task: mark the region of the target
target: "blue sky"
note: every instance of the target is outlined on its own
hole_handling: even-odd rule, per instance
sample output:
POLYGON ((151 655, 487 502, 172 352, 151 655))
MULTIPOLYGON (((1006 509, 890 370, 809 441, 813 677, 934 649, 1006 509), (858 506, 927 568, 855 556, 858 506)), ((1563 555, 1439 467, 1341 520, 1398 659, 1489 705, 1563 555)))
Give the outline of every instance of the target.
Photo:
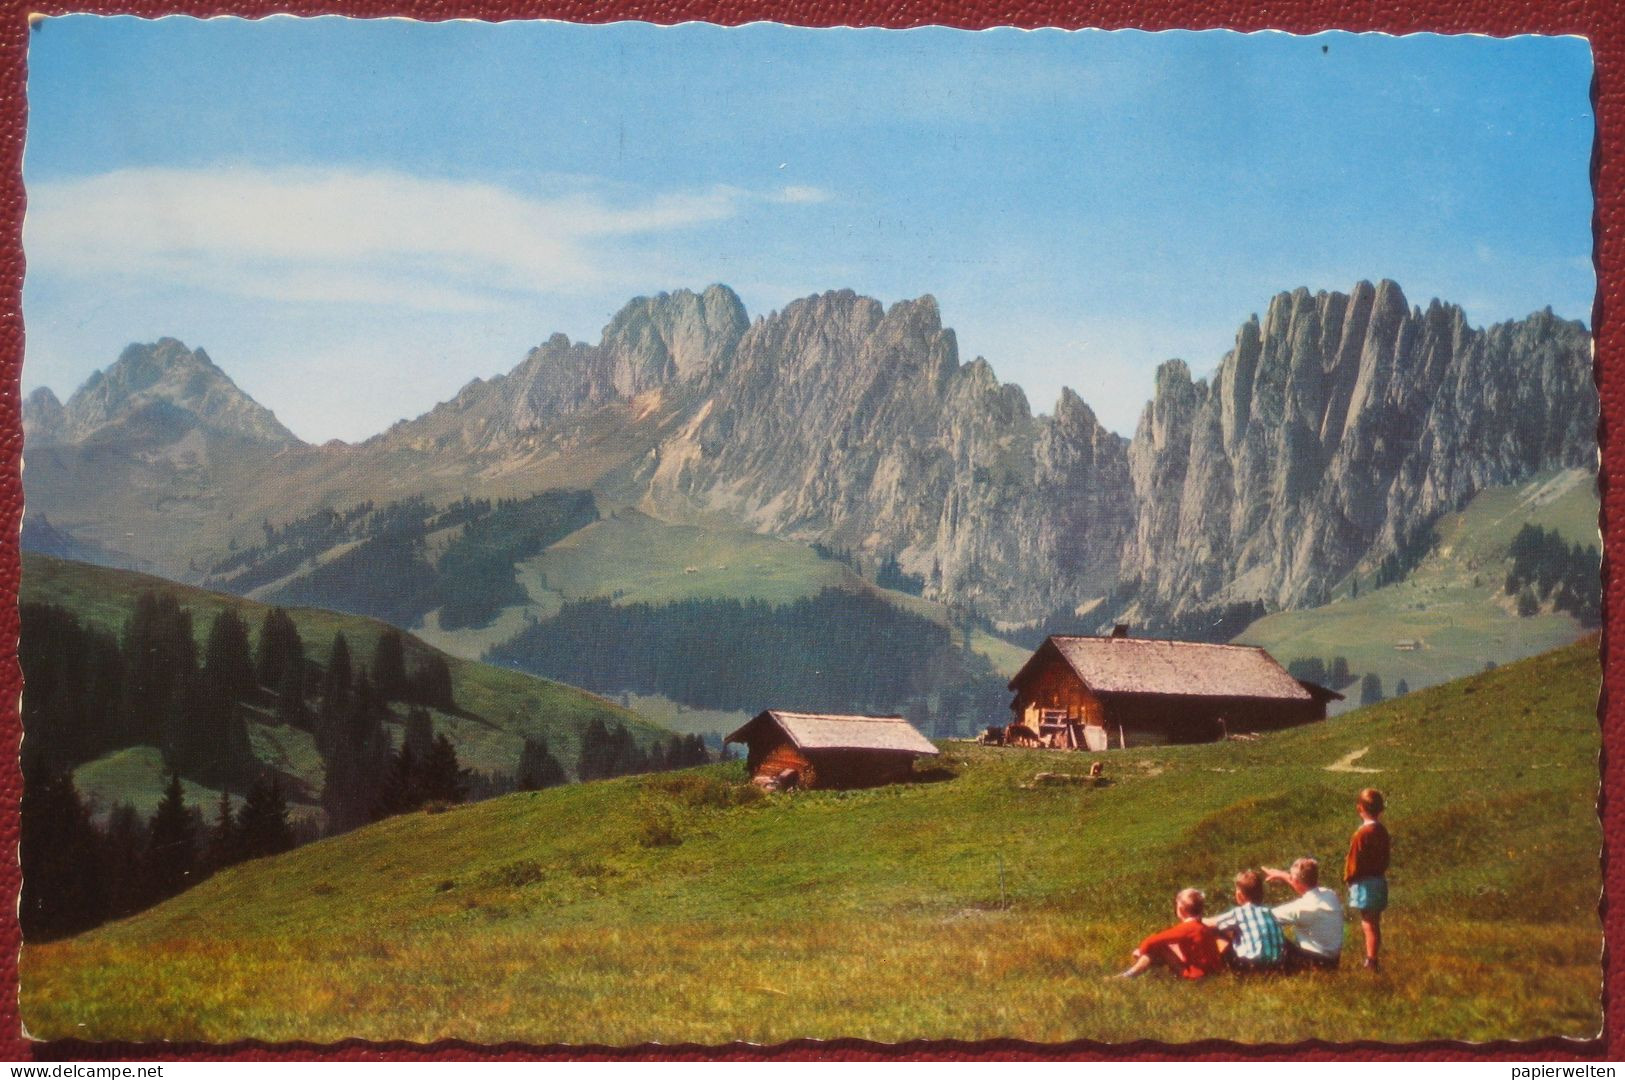
POLYGON ((47 384, 64 397, 128 343, 169 335, 203 348, 304 439, 362 438, 450 396, 468 379, 507 370, 556 329, 590 341, 629 296, 726 281, 757 315, 806 294, 849 287, 889 302, 931 292, 958 336, 963 360, 983 354, 1043 412, 1069 384, 1116 430, 1130 435, 1158 363, 1176 355, 1210 372, 1245 318, 1291 287, 1345 290, 1359 279, 1395 278, 1413 301, 1454 300, 1478 326, 1546 307, 1589 322, 1592 301, 1590 48, 1580 39, 1200 33, 838 30, 342 20, 151 20, 73 16, 47 20, 30 47, 25 389, 47 384))

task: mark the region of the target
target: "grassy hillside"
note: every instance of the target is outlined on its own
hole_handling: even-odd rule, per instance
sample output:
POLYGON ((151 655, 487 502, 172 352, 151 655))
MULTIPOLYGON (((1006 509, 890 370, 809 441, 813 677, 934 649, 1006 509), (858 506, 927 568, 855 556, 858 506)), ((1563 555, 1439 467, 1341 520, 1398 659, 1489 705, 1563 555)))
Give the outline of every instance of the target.
MULTIPOLYGON (((484 771, 513 772, 525 736, 542 736, 562 762, 572 766, 579 753, 579 734, 594 719, 620 723, 646 743, 665 736, 664 730, 610 701, 568 686, 447 655, 458 713, 433 712, 436 731, 449 734, 464 766, 484 771)), ((170 592, 193 613, 193 626, 201 649, 214 616, 226 606, 236 609, 255 635, 269 605, 125 571, 24 554, 20 601, 52 603, 69 609, 86 621, 119 633, 141 592, 155 590, 170 592)), ((120 801, 134 802, 140 808, 156 803, 162 789, 151 782, 157 774, 139 753, 123 752, 81 767, 75 775, 83 794, 105 807, 120 801)), ((335 635, 342 631, 358 663, 368 663, 378 638, 389 627, 375 620, 311 608, 290 608, 309 659, 325 662, 335 635)), ((284 726, 256 723, 249 725, 257 756, 304 782, 312 793, 320 791, 321 765, 307 734, 284 726)), ((407 662, 433 648, 407 635, 407 662)), ((197 792, 205 801, 212 793, 199 787, 197 792)))
MULTIPOLYGON (((1318 608, 1272 614, 1252 624, 1235 640, 1264 647, 1284 663, 1294 658, 1346 656, 1352 673, 1378 672, 1389 695, 1402 677, 1413 690, 1482 670, 1487 662, 1504 663, 1574 641, 1584 631, 1575 619, 1544 604, 1539 614, 1519 618, 1513 597, 1504 594, 1508 547, 1517 531, 1527 523, 1556 530, 1569 542, 1600 546, 1597 523, 1598 503, 1594 473, 1570 470, 1517 487, 1492 489, 1480 493, 1461 511, 1438 522, 1439 543, 1403 581, 1377 589, 1365 587, 1354 597, 1346 581, 1330 604, 1318 608), (1396 641, 1421 640, 1419 650, 1395 650, 1396 641)), ((1372 575, 1364 573, 1361 585, 1368 585, 1372 575)))
POLYGON ((802 793, 737 804, 738 765, 520 794, 440 814, 401 817, 266 861, 238 866, 146 914, 22 953, 22 1016, 34 1036, 103 1039, 384 1039, 626 1043, 821 1038, 1236 1039, 1240 1041, 1482 1039, 1595 1035, 1601 1020, 1597 782, 1596 639, 1323 723, 1254 740, 1103 754, 1109 786, 1034 785, 1038 771, 1084 772, 1088 757, 952 743, 928 782, 850 793, 802 793), (1221 898, 1235 869, 1310 853, 1337 867, 1354 823, 1353 794, 1373 782, 1388 792, 1395 851, 1385 970, 1247 982, 1108 981, 1142 935, 1165 924, 1175 889, 1194 884, 1221 898))
MULTIPOLYGON (((948 620, 944 605, 888 589, 879 588, 837 559, 825 558, 806 545, 712 522, 702 525, 665 522, 632 508, 620 508, 516 564, 515 576, 531 602, 511 605, 487 625, 452 630, 442 627, 439 612, 431 612, 415 631, 425 640, 458 655, 476 657, 522 630, 528 618, 554 616, 564 602, 608 597, 619 603, 665 604, 695 599, 761 600, 780 606, 833 587, 878 595, 905 611, 944 625, 948 620)), ((972 633, 969 647, 988 658, 1001 673, 1011 676, 1027 658, 1028 652, 978 629, 972 633)))

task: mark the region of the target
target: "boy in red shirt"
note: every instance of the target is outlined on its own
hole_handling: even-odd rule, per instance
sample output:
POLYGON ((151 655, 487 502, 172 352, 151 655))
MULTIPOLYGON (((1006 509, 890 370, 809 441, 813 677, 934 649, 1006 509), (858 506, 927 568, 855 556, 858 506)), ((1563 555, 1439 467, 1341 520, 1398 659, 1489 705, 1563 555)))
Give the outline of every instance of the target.
POLYGON ((1220 950, 1221 937, 1202 921, 1205 905, 1204 893, 1196 889, 1185 889, 1175 896, 1175 909, 1179 922, 1170 928, 1147 937, 1133 953, 1134 963, 1118 977, 1137 977, 1155 964, 1164 964, 1182 978, 1195 979, 1224 970, 1225 966, 1220 950))
POLYGON ((1381 939, 1381 915, 1388 905, 1388 886, 1386 875, 1389 868, 1391 844, 1389 833, 1380 820, 1385 807, 1385 798, 1379 790, 1372 788, 1360 792, 1356 805, 1363 822, 1353 835, 1345 866, 1344 881, 1348 888, 1349 907, 1360 910, 1365 949, 1364 968, 1378 970, 1381 939))

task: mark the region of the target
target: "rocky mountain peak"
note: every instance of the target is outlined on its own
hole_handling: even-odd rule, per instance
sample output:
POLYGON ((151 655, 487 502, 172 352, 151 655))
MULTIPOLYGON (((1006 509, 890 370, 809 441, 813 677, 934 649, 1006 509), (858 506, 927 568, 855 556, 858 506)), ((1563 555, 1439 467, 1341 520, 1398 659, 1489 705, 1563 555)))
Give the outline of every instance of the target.
MULTIPOLYGON (((805 297, 750 323, 737 295, 722 285, 639 298, 622 307, 593 345, 555 333, 506 375, 470 383, 451 400, 353 450, 357 469, 397 469, 402 448, 443 476, 533 476, 539 486, 570 467, 665 518, 727 519, 763 532, 848 550, 868 567, 894 562, 926 595, 1017 622, 1087 611, 1149 627, 1215 625, 1214 612, 1305 606, 1407 545, 1432 520, 1487 487, 1519 483, 1540 472, 1594 464, 1598 408, 1587 329, 1548 313, 1477 330, 1459 307, 1436 300, 1414 307, 1394 281, 1358 282, 1347 292, 1282 291, 1242 324, 1210 379, 1197 379, 1183 359, 1161 364, 1132 441, 1106 431, 1080 395, 1064 389, 1049 415, 1035 416, 1019 386, 1003 384, 983 357, 960 364, 956 339, 931 295, 888 305, 846 289, 805 297)), ((32 442, 114 440, 152 459, 188 460, 198 428, 292 440, 271 415, 244 397, 203 353, 170 339, 132 347, 63 405, 43 390, 24 406, 32 442)))
POLYGON ((153 344, 130 344, 113 365, 92 375, 70 398, 63 411, 62 438, 70 442, 82 442, 117 430, 139 441, 169 442, 193 430, 283 447, 300 443, 268 410, 244 393, 210 359, 202 349, 190 350, 177 339, 163 338, 153 344))
POLYGON ((623 307, 602 332, 601 347, 607 354, 615 394, 627 399, 669 382, 704 383, 725 369, 749 323, 742 301, 724 285, 712 285, 699 295, 686 289, 635 299, 623 307))
POLYGON ((49 387, 41 386, 28 395, 23 404, 22 419, 26 442, 35 446, 46 445, 62 441, 66 426, 66 413, 62 404, 49 387))

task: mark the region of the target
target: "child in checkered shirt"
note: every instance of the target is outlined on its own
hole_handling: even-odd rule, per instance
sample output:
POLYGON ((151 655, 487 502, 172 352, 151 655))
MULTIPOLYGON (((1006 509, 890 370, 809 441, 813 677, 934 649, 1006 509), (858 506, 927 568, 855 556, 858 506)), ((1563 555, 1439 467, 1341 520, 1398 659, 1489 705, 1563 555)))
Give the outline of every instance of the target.
POLYGON ((1235 907, 1220 915, 1203 921, 1231 941, 1232 947, 1228 954, 1231 965, 1237 972, 1270 971, 1280 970, 1286 960, 1286 939, 1281 927, 1271 910, 1262 904, 1264 896, 1264 878, 1258 871, 1250 869, 1238 873, 1235 878, 1235 907))

